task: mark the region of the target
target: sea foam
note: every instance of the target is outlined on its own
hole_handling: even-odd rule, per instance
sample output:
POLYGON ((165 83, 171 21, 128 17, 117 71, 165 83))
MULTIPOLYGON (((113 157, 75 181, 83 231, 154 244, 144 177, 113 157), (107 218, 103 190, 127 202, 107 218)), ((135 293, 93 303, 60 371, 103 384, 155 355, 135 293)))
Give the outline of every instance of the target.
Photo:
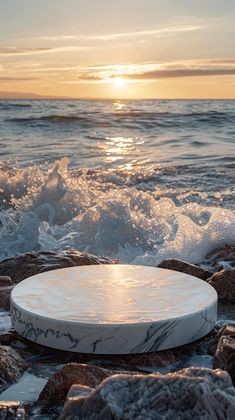
MULTIPOLYGON (((179 258, 194 263, 201 263, 209 251, 220 245, 234 243, 235 231, 235 215, 232 210, 211 205, 202 204, 205 197, 194 191, 188 191, 186 195, 176 191, 175 195, 169 195, 165 188, 145 191, 132 183, 128 186, 120 181, 120 172, 109 173, 109 182, 104 183, 102 173, 84 170, 77 172, 69 169, 69 159, 62 159, 54 164, 34 165, 26 168, 6 167, 0 172, 1 209, 0 214, 0 260, 20 253, 35 250, 48 250, 73 247, 80 250, 117 258, 123 262, 134 264, 155 265, 167 258, 179 258)), ((141 174, 136 173, 137 180, 141 174)))

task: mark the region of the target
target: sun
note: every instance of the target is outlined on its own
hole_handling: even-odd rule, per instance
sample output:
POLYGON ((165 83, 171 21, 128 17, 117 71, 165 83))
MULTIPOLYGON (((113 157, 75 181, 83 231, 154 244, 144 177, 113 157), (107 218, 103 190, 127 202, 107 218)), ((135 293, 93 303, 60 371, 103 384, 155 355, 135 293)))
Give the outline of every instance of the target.
POLYGON ((120 77, 115 77, 113 80, 113 84, 115 88, 120 89, 122 89, 125 85, 126 82, 124 78, 120 77))

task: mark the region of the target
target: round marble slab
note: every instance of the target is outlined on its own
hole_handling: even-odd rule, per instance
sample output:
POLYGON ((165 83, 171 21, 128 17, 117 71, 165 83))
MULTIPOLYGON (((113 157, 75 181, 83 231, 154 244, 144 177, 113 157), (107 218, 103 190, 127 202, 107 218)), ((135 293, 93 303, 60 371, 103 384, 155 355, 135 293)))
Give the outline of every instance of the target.
POLYGON ((217 314, 217 293, 209 284, 197 278, 178 272, 152 267, 121 265, 90 265, 61 269, 47 272, 33 276, 19 283, 13 290, 11 298, 11 312, 13 326, 18 333, 32 341, 52 348, 82 353, 113 354, 123 354, 151 352, 176 347, 194 341, 207 334, 215 325, 217 314))

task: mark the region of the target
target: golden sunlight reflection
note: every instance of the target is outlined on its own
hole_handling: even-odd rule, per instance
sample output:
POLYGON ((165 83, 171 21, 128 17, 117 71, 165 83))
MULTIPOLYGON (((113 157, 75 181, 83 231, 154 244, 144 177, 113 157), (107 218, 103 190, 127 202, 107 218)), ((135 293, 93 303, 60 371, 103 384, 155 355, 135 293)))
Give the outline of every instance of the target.
POLYGON ((109 289, 105 288, 103 289, 103 293, 106 293, 105 306, 105 312, 108 313, 111 311, 115 310, 116 315, 115 322, 122 322, 123 318, 123 313, 126 319, 134 319, 136 314, 138 313, 137 304, 136 295, 135 288, 138 284, 134 276, 128 275, 122 267, 117 269, 116 267, 112 267, 112 271, 111 275, 112 281, 112 286, 111 295, 109 289), (112 296, 115 296, 115 303, 112 297, 112 296))
POLYGON ((107 136, 105 146, 104 144, 106 158, 106 162, 115 162, 121 159, 125 156, 130 154, 135 151, 136 147, 136 145, 141 143, 144 141, 137 141, 139 140, 131 137, 124 138, 126 137, 117 136, 119 137, 108 137, 107 136))
POLYGON ((125 103, 118 101, 114 102, 113 101, 113 106, 117 112, 121 111, 125 109, 127 105, 125 103))

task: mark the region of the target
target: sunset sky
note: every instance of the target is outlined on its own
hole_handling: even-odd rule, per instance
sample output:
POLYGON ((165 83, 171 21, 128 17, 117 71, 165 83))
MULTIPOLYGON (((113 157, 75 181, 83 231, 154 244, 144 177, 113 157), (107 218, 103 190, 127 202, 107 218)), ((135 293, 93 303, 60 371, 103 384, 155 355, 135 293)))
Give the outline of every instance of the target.
POLYGON ((27 97, 33 94, 44 96, 72 97, 125 98, 235 98, 235 0, 47 0, 0 0, 0 96, 6 96, 13 92, 27 97))

